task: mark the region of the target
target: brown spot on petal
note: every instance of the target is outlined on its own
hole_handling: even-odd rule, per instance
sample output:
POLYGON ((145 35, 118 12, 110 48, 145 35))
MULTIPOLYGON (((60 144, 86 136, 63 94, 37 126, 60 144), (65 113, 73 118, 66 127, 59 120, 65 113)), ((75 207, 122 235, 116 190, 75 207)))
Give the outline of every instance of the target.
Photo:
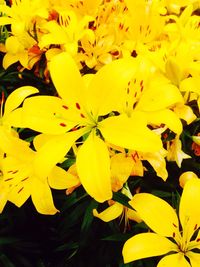
POLYGON ((76 103, 76 108, 80 110, 81 108, 79 103, 76 103))
POLYGON ((8 178, 4 180, 6 182, 12 180, 14 178, 8 178))
POLYGON ((60 123, 60 126, 64 127, 68 126, 64 123, 60 123))
POLYGON ((19 194, 24 188, 23 186, 17 193, 19 194))
POLYGON ((69 109, 69 107, 65 105, 62 106, 62 107, 67 110, 69 109))

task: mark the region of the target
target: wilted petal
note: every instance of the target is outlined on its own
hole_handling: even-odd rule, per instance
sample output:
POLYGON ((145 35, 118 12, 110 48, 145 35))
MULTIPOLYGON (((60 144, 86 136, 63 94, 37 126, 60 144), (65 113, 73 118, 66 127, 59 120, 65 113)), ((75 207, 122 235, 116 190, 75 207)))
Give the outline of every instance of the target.
POLYGON ((96 217, 97 217, 105 222, 108 222, 117 218, 122 214, 123 210, 123 205, 120 205, 122 204, 115 202, 117 203, 115 203, 103 211, 99 213, 98 212, 95 208, 93 211, 93 215, 96 217))
POLYGON ((110 170, 110 162, 109 153, 105 143, 98 137, 92 132, 84 143, 78 151, 76 163, 78 175, 83 186, 89 195, 99 202, 103 202, 112 198, 110 170))
MULTIPOLYGON (((126 263, 140 259, 156 256, 159 256, 167 253, 171 251, 175 251, 177 249, 176 245, 166 238, 158 235, 154 233, 143 233, 136 235, 129 239, 128 239, 124 245, 122 253, 123 253, 124 261, 126 263)), ((168 267, 172 265, 167 266, 168 267)))
POLYGON ((173 208, 165 201, 151 194, 147 193, 139 193, 141 194, 136 194, 129 203, 138 213, 142 220, 154 231, 160 235, 170 237, 175 237, 176 233, 178 232, 179 224, 177 216, 173 208))
MULTIPOLYGON (((170 266, 177 267, 191 267, 189 263, 185 258, 183 253, 178 253, 174 254, 166 256, 165 257, 161 259, 157 266, 158 267, 172 267, 170 266)), ((191 266, 193 267, 193 265, 191 266)))

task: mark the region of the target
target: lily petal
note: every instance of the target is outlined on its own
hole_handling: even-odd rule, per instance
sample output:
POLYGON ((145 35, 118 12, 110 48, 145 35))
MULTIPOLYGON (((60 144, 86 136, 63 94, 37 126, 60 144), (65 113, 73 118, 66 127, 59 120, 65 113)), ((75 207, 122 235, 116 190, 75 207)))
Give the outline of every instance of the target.
POLYGON ((182 195, 180 203, 179 211, 179 215, 180 219, 183 229, 184 238, 189 241, 191 237, 194 232, 200 225, 200 212, 199 208, 200 198, 200 180, 198 179, 190 179, 185 185, 182 195))
POLYGON ((123 205, 120 205, 122 204, 115 202, 117 203, 115 203, 100 213, 99 214, 95 208, 93 211, 93 215, 98 218, 104 221, 104 222, 108 222, 117 218, 122 214, 123 210, 123 205))
POLYGON ((49 134, 61 134, 66 132, 75 126, 78 123, 74 122, 66 121, 64 115, 63 117, 64 109, 62 107, 64 104, 60 98, 51 96, 36 96, 25 100, 23 106, 23 112, 22 117, 23 123, 26 127, 42 133, 49 134))
POLYGON ((53 215, 58 212, 54 205, 51 191, 47 182, 47 179, 46 181, 42 181, 36 178, 33 178, 33 180, 31 184, 31 197, 34 205, 37 211, 42 214, 53 215))
POLYGON ((176 250, 176 245, 166 238, 158 235, 154 233, 142 233, 137 235, 136 235, 129 239, 128 239, 124 245, 122 253, 124 258, 124 262, 127 263, 140 259, 156 256, 159 256, 168 253, 168 252, 176 250))
POLYGON ((136 108, 137 110, 146 111, 155 111, 164 109, 169 107, 177 103, 183 103, 183 98, 179 90, 176 86, 169 84, 163 84, 155 86, 152 84, 144 93, 141 97, 138 103, 136 108))
POLYGON ((70 188, 76 186, 80 184, 80 181, 77 176, 73 175, 72 174, 57 166, 55 166, 52 170, 48 177, 48 182, 50 187, 56 189, 63 189, 70 188))
POLYGON ((129 203, 138 213, 142 220, 154 231, 160 235, 168 237, 174 237, 178 231, 179 224, 177 215, 176 214, 174 210, 168 203, 161 199, 151 194, 145 193, 139 193, 141 194, 136 194, 129 203), (165 221, 165 223, 162 222, 165 221))
POLYGON ((113 117, 110 117, 102 121, 98 125, 98 127, 104 137, 109 143, 125 148, 133 150, 141 151, 145 152, 156 151, 160 150, 162 147, 162 143, 158 135, 157 135, 146 127, 145 122, 144 116, 138 113, 134 113, 131 118, 127 117, 125 114, 113 117))
POLYGON ((83 186, 89 195, 91 195, 95 200, 99 202, 103 202, 112 198, 111 184, 110 169, 110 162, 109 153, 105 143, 98 137, 92 132, 84 143, 78 151, 76 163, 78 175, 83 186))
POLYGON ((76 140, 84 133, 85 129, 81 129, 76 131, 67 133, 62 135, 54 136, 39 149, 33 163, 34 165, 35 170, 35 174, 42 179, 46 178, 52 170, 55 165, 63 159, 66 154, 70 149, 76 140))
MULTIPOLYGON (((157 266, 158 267, 166 267, 170 266, 177 267, 191 267, 189 263, 185 258, 183 253, 178 253, 174 254, 166 256, 160 260, 160 261, 157 266)), ((191 266, 193 267, 193 265, 191 266)))
POLYGON ((175 133, 176 133, 180 135, 182 131, 182 124, 178 116, 172 111, 168 109, 164 109, 159 111, 151 112, 146 113, 147 118, 148 122, 156 125, 160 125, 164 123, 169 129, 175 133))
POLYGON ((4 112, 4 116, 8 115, 11 112, 15 109, 23 102, 26 97, 32 94, 38 93, 39 92, 37 88, 30 86, 24 86, 22 87, 21 87, 12 92, 8 97, 5 103, 4 112))
POLYGON ((64 52, 54 56, 49 65, 50 74, 53 82, 60 97, 64 100, 65 100, 68 105, 73 106, 77 103, 81 106, 81 100, 83 97, 84 83, 81 77, 81 75, 77 66, 75 62, 71 56, 68 53, 64 52))
POLYGON ((95 117, 98 113, 98 115, 105 115, 114 110, 118 110, 122 107, 119 99, 121 99, 125 89, 128 83, 131 79, 133 75, 135 66, 135 62, 133 58, 127 58, 125 59, 120 59, 104 66, 96 73, 89 86, 88 91, 87 99, 88 103, 88 108, 90 108, 95 117))
POLYGON ((187 251, 187 256, 190 260, 191 266, 194 267, 199 267, 200 259, 200 254, 192 252, 193 251, 189 251, 188 253, 187 251))

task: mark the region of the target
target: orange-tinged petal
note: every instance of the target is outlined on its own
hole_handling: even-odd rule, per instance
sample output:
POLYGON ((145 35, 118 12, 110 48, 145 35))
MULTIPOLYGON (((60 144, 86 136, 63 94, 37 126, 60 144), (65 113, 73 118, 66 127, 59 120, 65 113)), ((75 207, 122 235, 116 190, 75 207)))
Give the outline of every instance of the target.
POLYGON ((42 179, 47 178, 47 177, 52 170, 55 165, 63 159, 66 154, 70 149, 76 140, 85 133, 85 129, 81 129, 76 131, 67 133, 62 135, 55 136, 50 139, 39 149, 33 163, 34 164, 35 174, 42 179))
POLYGON ((53 215, 58 212, 54 205, 51 191, 47 182, 47 180, 42 181, 36 178, 33 178, 33 180, 31 184, 31 197, 34 205, 37 211, 38 212, 42 214, 51 215, 53 215))
POLYGON ((112 198, 111 184, 110 169, 110 162, 109 153, 105 143, 98 137, 92 132, 84 143, 78 151, 76 163, 78 175, 83 186, 89 195, 99 202, 103 202, 112 198))
POLYGON ((55 166, 52 170, 48 177, 48 182, 50 187, 56 189, 63 189, 70 188, 76 186, 80 184, 80 181, 77 176, 73 175, 70 173, 59 167, 55 166))
POLYGON ((142 220, 138 213, 137 212, 133 210, 128 208, 127 211, 127 216, 129 220, 131 220, 135 221, 139 223, 143 221, 142 220))
POLYGON ((21 87, 12 92, 8 97, 5 103, 4 112, 4 116, 6 116, 19 106, 25 99, 27 97, 33 94, 35 94, 39 92, 37 88, 30 86, 25 86, 21 87))
MULTIPOLYGON (((191 266, 188 261, 185 258, 183 253, 176 253, 171 255, 165 256, 165 257, 161 259, 157 266, 158 267, 167 267, 171 266, 176 267, 191 267, 191 266)), ((193 264, 192 266, 193 267, 193 264)))
POLYGON ((178 232, 179 225, 178 218, 173 208, 165 201, 151 194, 147 193, 139 193, 141 194, 136 194, 129 203, 138 213, 142 220, 154 231, 160 235, 168 237, 175 237, 177 232, 178 232))
POLYGON ((95 208, 93 211, 93 215, 98 218, 104 221, 104 222, 108 222, 117 218, 122 214, 123 210, 123 205, 120 205, 122 204, 115 202, 117 203, 115 203, 103 211, 99 213, 98 212, 95 208))
POLYGON ((107 141, 112 144, 125 148, 144 152, 157 151, 162 148, 162 143, 158 135, 157 135, 146 127, 144 116, 140 114, 135 113, 131 118, 127 117, 125 114, 113 117, 110 117, 102 121, 98 125, 98 127, 105 139, 107 141))
POLYGON ((162 236, 160 236, 154 233, 143 233, 136 235, 129 239, 128 239, 124 245, 122 253, 123 253, 124 261, 126 263, 134 261, 140 259, 156 256, 159 256, 167 253, 171 251, 175 251, 177 249, 176 245, 166 238, 162 236))
POLYGON ((53 57, 49 65, 50 74, 53 82, 60 97, 64 100, 65 100, 67 105, 74 106, 78 101, 79 105, 81 105, 80 101, 81 102, 84 95, 83 93, 84 87, 84 83, 81 77, 81 75, 77 66, 75 62, 71 56, 65 52, 63 52, 53 57))

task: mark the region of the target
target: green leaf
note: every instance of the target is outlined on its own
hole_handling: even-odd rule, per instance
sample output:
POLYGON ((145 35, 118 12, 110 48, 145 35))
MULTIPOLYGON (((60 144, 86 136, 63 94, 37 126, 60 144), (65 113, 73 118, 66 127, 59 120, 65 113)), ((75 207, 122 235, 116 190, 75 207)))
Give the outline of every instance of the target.
POLYGON ((86 210, 85 213, 81 227, 81 232, 84 233, 88 231, 91 225, 94 218, 93 213, 92 211, 98 207, 98 202, 94 200, 92 200, 86 210))

